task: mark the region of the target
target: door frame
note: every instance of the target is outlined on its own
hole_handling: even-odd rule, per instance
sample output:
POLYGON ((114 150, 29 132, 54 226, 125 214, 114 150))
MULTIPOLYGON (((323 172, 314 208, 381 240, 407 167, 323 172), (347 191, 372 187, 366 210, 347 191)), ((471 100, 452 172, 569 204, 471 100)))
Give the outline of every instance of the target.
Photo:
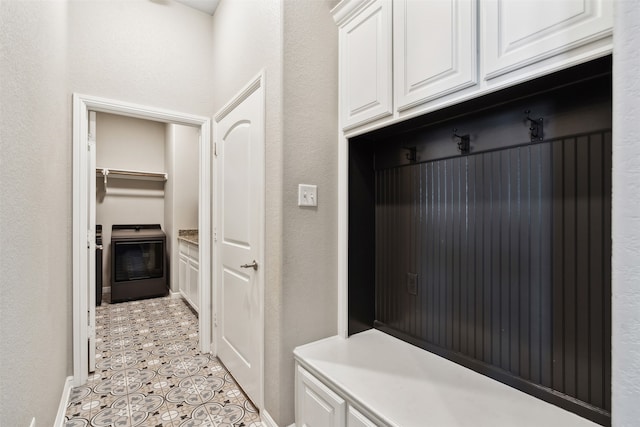
POLYGON ((200 260, 199 281, 200 310, 199 315, 199 341, 200 351, 206 353, 211 351, 211 228, 211 118, 115 100, 73 93, 73 168, 72 247, 73 309, 72 321, 73 329, 73 385, 77 386, 85 383, 88 378, 88 302, 88 288, 86 279, 88 275, 88 258, 86 249, 88 240, 88 186, 87 177, 91 166, 87 154, 89 123, 89 110, 166 123, 192 126, 200 128, 199 155, 199 256, 200 260))
MULTIPOLYGON (((266 194, 265 180, 266 166, 266 115, 265 70, 263 69, 238 92, 214 115, 213 128, 214 145, 218 143, 221 138, 219 134, 218 123, 254 92, 261 90, 262 96, 261 103, 263 123, 262 134, 262 148, 258 153, 258 163, 261 168, 257 173, 261 178, 264 185, 259 185, 260 193, 257 205, 259 218, 258 245, 259 255, 257 261, 260 266, 256 273, 259 284, 259 311, 258 316, 261 324, 257 342, 259 349, 259 362, 260 378, 259 395, 253 403, 260 411, 264 411, 264 341, 265 319, 264 314, 266 277, 265 272, 265 247, 266 213, 265 206, 266 194)), ((215 313, 212 324, 213 336, 212 347, 213 353, 217 355, 219 335, 218 330, 218 321, 217 317, 220 312, 219 306, 222 302, 220 297, 221 291, 221 281, 217 279, 221 273, 219 266, 220 260, 219 242, 217 232, 220 227, 221 217, 218 180, 219 167, 217 153, 214 157, 214 175, 216 179, 216 184, 213 188, 213 210, 216 214, 214 218, 214 257, 212 269, 212 277, 214 277, 215 313)))

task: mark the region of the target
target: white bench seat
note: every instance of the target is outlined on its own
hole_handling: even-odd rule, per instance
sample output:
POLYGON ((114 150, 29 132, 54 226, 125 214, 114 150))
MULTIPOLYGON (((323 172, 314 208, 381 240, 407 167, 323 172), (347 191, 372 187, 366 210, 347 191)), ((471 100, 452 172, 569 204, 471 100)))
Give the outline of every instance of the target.
POLYGON ((379 423, 394 427, 421 427, 425 426, 450 427, 464 426, 475 427, 507 427, 598 426, 595 423, 452 362, 374 329, 370 329, 346 339, 336 336, 298 347, 293 352, 299 365, 352 406, 371 415, 379 423))

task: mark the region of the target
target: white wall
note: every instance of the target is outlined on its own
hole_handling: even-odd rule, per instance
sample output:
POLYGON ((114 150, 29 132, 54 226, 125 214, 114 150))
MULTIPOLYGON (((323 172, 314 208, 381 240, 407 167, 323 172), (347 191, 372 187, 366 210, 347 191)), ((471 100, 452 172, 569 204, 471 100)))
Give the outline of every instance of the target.
POLYGON ((0 420, 1 426, 28 426, 34 416, 39 426, 51 426, 55 418, 65 379, 71 372, 71 167, 70 94, 68 86, 67 37, 67 4, 60 2, 16 2, 3 0, 0 4, 0 420))
POLYGON ((333 1, 248 1, 222 0, 214 17, 213 58, 214 110, 219 109, 263 67, 266 75, 266 237, 267 241, 265 299, 265 409, 281 427, 294 422, 294 368, 292 351, 295 346, 336 333, 337 306, 336 286, 337 172, 337 29, 329 12, 333 1), (320 204, 317 209, 300 209, 297 205, 297 183, 318 184, 320 204))
POLYGON ((282 325, 280 389, 280 425, 285 426, 293 421, 294 360, 292 351, 296 346, 337 334, 337 244, 338 110, 338 29, 330 13, 331 3, 326 1, 285 1, 284 8, 283 124, 284 128, 283 182, 283 278, 282 325), (297 189, 299 183, 318 184, 318 208, 301 208, 297 206, 297 189))
MULTIPOLYGON (((336 47, 334 29, 324 28, 330 7, 323 1, 296 2, 223 0, 214 18, 170 1, 122 0, 29 1, 5 0, 0 2, 0 293, 0 421, 6 426, 27 426, 35 415, 38 426, 52 426, 64 380, 72 372, 71 281, 71 92, 79 92, 207 116, 212 115, 263 67, 266 73, 267 117, 266 191, 267 201, 266 307, 266 408, 283 427, 292 421, 293 405, 291 346, 325 335, 324 326, 310 323, 330 315, 335 281, 303 280, 307 265, 326 267, 321 280, 335 276, 335 249, 329 249, 336 230, 330 210, 334 155, 328 159, 315 150, 330 149, 320 128, 307 139, 288 126, 287 115, 295 113, 296 104, 302 107, 292 122, 304 127, 315 115, 309 106, 316 95, 323 105, 338 83, 321 77, 336 70, 332 61, 320 63, 317 59, 332 56, 319 52, 336 47), (291 204, 293 185, 305 178, 319 183, 319 210, 301 211, 291 204), (309 317, 299 317, 307 298, 304 292, 318 293, 320 302, 309 317), (320 50, 316 56, 295 42, 297 35, 320 50), (305 243, 307 237, 322 239, 317 247, 305 243), (289 19, 304 19, 308 26, 291 25, 289 19), (296 60, 300 61, 301 78, 295 78, 296 60), (319 228, 307 236, 307 225, 319 228), (308 13, 298 7, 297 2, 309 7, 308 13), (319 88, 327 89, 327 99, 319 88)), ((640 228, 638 223, 640 153, 633 141, 638 132, 638 45, 640 38, 638 10, 635 1, 617 1, 614 83, 613 344, 613 422, 615 426, 634 425, 639 417, 640 351, 638 271, 640 228)))
POLYGON ((117 0, 32 1, 2 0, 0 4, 0 138, 0 285, 0 419, 3 426, 28 426, 35 415, 38 427, 53 425, 65 378, 72 373, 72 256, 71 231, 72 183, 71 104, 73 91, 205 116, 212 115, 211 76, 212 17, 171 1, 117 0))
POLYGON ((68 54, 70 91, 104 97, 204 116, 211 116, 211 47, 212 21, 211 16, 169 0, 68 0, 68 54))
MULTIPOLYGON (((165 124, 157 122, 104 113, 96 113, 96 167, 153 172, 165 172, 165 124)), ((111 284, 111 230, 113 224, 160 224, 165 231, 164 217, 165 201, 165 182, 130 179, 107 178, 106 188, 102 178, 98 177, 96 181, 96 224, 101 224, 103 228, 103 289, 111 284)))
POLYGON ((266 198, 266 245, 268 249, 265 254, 265 368, 265 405, 268 412, 278 420, 281 399, 290 400, 293 390, 290 384, 283 385, 279 380, 282 373, 280 364, 283 327, 282 322, 282 233, 283 229, 282 216, 283 167, 282 120, 282 3, 278 0, 221 0, 213 19, 213 42, 211 48, 214 67, 211 77, 214 111, 218 111, 263 68, 265 72, 266 120, 265 194, 266 198))
POLYGON ((192 127, 170 124, 166 128, 165 162, 168 174, 168 179, 165 189, 165 232, 167 236, 167 244, 170 257, 171 290, 178 293, 178 249, 177 238, 179 230, 188 229, 198 229, 199 185, 199 129, 192 127))
POLYGON ((612 251, 612 426, 637 426, 640 419, 640 184, 640 145, 637 140, 640 133, 640 85, 638 79, 640 75, 640 8, 636 0, 616 1, 614 38, 613 87, 613 140, 612 251))

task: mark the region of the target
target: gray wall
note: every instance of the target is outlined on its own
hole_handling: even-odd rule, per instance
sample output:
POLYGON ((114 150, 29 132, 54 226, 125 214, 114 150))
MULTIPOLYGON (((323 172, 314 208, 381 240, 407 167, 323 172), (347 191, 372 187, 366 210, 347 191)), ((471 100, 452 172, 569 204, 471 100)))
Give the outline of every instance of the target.
POLYGON ((212 20, 210 16, 173 2, 99 0, 63 2, 9 0, 0 2, 0 105, 1 110, 0 139, 0 293, 0 423, 4 426, 28 426, 34 416, 38 426, 51 426, 55 418, 65 378, 72 374, 72 299, 71 254, 72 192, 71 93, 77 92, 207 116, 211 116, 211 54, 212 20))

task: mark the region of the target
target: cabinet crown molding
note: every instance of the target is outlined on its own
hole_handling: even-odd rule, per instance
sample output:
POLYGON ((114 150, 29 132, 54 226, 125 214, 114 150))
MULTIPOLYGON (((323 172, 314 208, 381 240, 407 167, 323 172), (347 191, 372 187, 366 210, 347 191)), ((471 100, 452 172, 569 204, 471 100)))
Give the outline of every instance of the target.
POLYGON ((331 11, 331 13, 335 22, 338 26, 344 25, 348 20, 354 16, 361 10, 366 7, 370 4, 374 2, 374 0, 341 0, 331 11))

